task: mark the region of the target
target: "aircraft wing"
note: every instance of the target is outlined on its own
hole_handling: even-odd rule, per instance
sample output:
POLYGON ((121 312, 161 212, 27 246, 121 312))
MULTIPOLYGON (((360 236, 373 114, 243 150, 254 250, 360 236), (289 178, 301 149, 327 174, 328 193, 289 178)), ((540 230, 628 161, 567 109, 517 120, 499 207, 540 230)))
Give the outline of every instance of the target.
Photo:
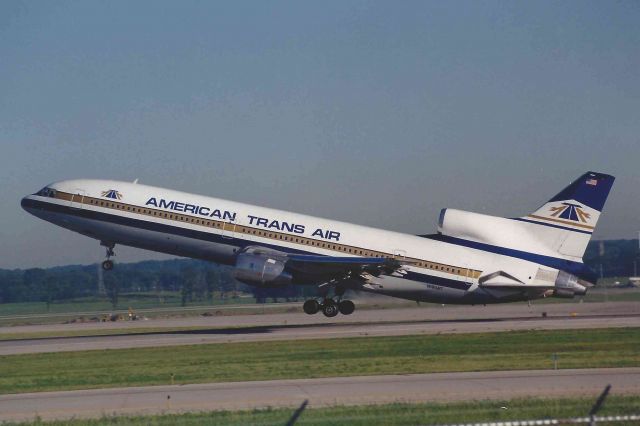
POLYGON ((391 273, 403 266, 399 260, 390 258, 354 257, 342 257, 310 255, 288 255, 286 262, 286 269, 294 275, 301 275, 314 278, 313 280, 325 281, 335 279, 339 280, 357 276, 363 273, 368 273, 376 276, 382 273, 391 273))

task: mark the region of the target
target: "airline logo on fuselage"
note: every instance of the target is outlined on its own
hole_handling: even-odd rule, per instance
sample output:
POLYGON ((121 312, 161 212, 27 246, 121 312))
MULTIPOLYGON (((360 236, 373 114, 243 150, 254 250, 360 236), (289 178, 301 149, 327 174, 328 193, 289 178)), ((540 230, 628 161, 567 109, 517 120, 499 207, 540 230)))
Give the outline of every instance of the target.
MULTIPOLYGON (((303 235, 306 234, 312 237, 328 240, 340 241, 340 237, 341 233, 333 230, 319 228, 315 228, 313 232, 304 225, 290 222, 251 215, 247 215, 248 225, 260 227, 266 229, 303 235)), ((210 207, 180 202, 173 200, 166 200, 162 198, 151 197, 144 205, 151 206, 161 209, 172 210, 178 212, 189 213, 205 217, 211 217, 226 221, 232 222, 236 222, 237 213, 225 210, 215 209, 210 207)))
POLYGON ((110 189, 112 190, 102 191, 101 193, 102 197, 113 199, 120 200, 122 199, 122 195, 116 190, 110 189))
MULTIPOLYGON (((272 219, 250 215, 248 215, 249 225, 262 227, 267 229, 299 234, 304 234, 307 232, 307 228, 303 225, 276 219, 272 219)), ((340 241, 340 232, 321 228, 317 228, 309 235, 312 237, 316 237, 328 240, 340 241)))
POLYGON ((201 216, 208 217, 213 217, 224 220, 232 221, 236 221, 236 212, 232 212, 213 208, 180 202, 172 200, 166 200, 162 198, 158 200, 154 196, 145 203, 146 206, 152 206, 163 209, 172 210, 179 212, 190 213, 201 216))

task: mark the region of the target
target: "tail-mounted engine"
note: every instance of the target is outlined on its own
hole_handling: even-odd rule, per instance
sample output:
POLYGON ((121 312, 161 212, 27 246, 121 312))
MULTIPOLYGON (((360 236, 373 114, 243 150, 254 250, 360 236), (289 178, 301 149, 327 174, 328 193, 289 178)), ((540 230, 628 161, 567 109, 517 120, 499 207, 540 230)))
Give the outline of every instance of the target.
MULTIPOLYGON (((552 292, 552 296, 562 298, 572 298, 577 295, 580 296, 586 295, 587 287, 579 282, 579 278, 573 275, 563 271, 560 271, 555 282, 555 287, 552 292)), ((585 281, 583 283, 588 285, 585 281)))
POLYGON ((235 269, 233 273, 234 278, 243 283, 253 286, 275 287, 287 285, 291 283, 292 277, 285 269, 285 258, 277 253, 272 253, 265 251, 251 251, 238 254, 236 260, 235 269))

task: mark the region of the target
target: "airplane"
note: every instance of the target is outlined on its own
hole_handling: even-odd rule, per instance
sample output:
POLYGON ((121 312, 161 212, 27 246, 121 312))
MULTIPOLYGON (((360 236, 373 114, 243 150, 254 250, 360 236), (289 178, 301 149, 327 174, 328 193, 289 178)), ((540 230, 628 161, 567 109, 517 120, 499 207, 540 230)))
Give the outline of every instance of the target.
POLYGON ((104 271, 113 269, 114 246, 118 244, 234 266, 233 276, 239 281, 252 286, 273 287, 292 285, 312 285, 318 287, 318 297, 304 301, 303 311, 308 314, 322 313, 328 317, 355 312, 355 304, 343 296, 347 290, 365 291, 409 300, 446 304, 486 304, 525 301, 546 297, 571 298, 584 295, 597 279, 593 271, 583 264, 582 258, 614 181, 614 176, 588 171, 534 212, 522 217, 506 218, 447 208, 441 210, 436 234, 410 235, 139 184, 109 180, 69 180, 53 183, 22 199, 21 206, 34 216, 97 240, 106 248, 106 259, 102 264, 104 271))

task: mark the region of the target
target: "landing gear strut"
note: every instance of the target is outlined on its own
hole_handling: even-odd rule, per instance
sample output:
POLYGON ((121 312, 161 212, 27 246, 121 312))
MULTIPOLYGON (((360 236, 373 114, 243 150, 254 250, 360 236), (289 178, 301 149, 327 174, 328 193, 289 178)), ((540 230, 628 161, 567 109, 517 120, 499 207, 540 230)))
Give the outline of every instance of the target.
POLYGON ((321 311, 325 316, 330 318, 337 316, 339 312, 344 315, 349 315, 353 313, 355 309, 355 306, 353 302, 349 300, 335 300, 331 298, 324 298, 321 303, 315 299, 306 300, 303 306, 303 309, 306 314, 312 315, 321 311))
POLYGON ((113 261, 109 259, 115 255, 113 248, 115 247, 115 244, 100 243, 106 247, 106 254, 107 260, 103 261, 101 265, 103 270, 108 271, 112 270, 114 266, 114 265, 113 261))

